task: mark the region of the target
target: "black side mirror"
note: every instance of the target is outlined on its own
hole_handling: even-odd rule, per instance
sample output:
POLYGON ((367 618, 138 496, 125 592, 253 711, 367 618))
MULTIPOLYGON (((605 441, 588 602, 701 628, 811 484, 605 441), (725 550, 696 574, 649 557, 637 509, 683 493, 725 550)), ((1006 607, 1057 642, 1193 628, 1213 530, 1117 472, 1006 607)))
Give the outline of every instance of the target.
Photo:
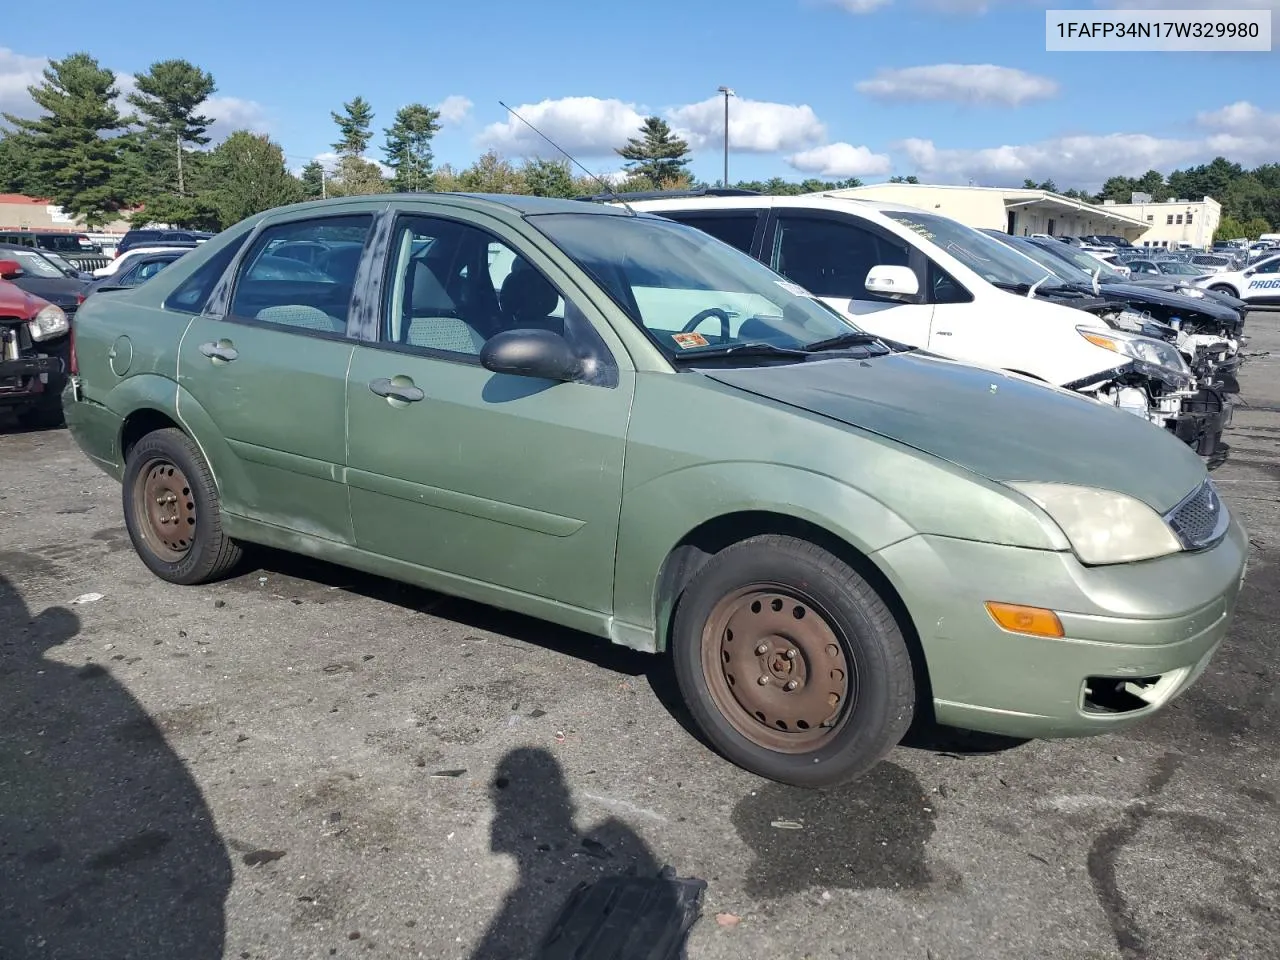
POLYGON ((487 340, 480 352, 480 364, 490 372, 558 381, 572 381, 582 375, 582 364, 565 337, 551 331, 535 329, 522 329, 502 332, 487 340))

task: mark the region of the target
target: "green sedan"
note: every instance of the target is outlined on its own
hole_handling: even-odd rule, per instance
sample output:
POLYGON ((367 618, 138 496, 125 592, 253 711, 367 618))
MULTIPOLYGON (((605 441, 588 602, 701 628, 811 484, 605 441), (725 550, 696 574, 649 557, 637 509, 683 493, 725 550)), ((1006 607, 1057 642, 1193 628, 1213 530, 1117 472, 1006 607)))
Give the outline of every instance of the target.
POLYGON ((74 372, 64 397, 67 422, 83 453, 122 483, 123 517, 140 559, 163 581, 197 585, 229 574, 252 544, 281 548, 553 621, 629 647, 671 657, 682 694, 705 738, 728 759, 762 776, 803 786, 829 785, 864 773, 898 743, 914 719, 1020 737, 1068 737, 1110 732, 1151 716, 1196 681, 1226 633, 1244 574, 1247 540, 1193 453, 1173 436, 1127 413, 1021 377, 952 362, 873 337, 755 260, 701 231, 617 207, 528 197, 425 194, 333 199, 266 211, 218 235, 139 288, 92 297, 74 320, 74 372))

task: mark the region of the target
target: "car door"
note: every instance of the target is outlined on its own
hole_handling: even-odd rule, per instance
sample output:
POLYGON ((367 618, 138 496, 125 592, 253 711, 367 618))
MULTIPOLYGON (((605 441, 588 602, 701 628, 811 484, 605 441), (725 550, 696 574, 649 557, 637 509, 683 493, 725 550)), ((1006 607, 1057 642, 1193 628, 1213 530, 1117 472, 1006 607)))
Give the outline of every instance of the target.
POLYGON ((480 600, 494 587, 595 612, 611 610, 614 554, 621 498, 623 455, 634 377, 625 354, 604 342, 605 321, 539 249, 498 221, 453 219, 442 215, 404 214, 396 218, 388 245, 388 264, 378 340, 356 346, 348 380, 350 498, 358 547, 449 576, 453 589, 480 600), (533 327, 561 332, 596 371, 589 382, 557 382, 489 372, 478 361, 482 345, 500 330, 533 327))
POLYGON ((343 471, 346 459, 345 382, 354 342, 346 334, 360 251, 374 221, 372 212, 337 212, 326 216, 270 221, 258 232, 238 259, 230 288, 216 291, 207 310, 194 319, 179 348, 178 384, 203 409, 229 447, 238 469, 237 482, 226 484, 223 495, 228 511, 283 528, 342 543, 354 543, 343 471), (354 245, 356 255, 312 265, 271 255, 276 245, 301 239, 341 240, 354 245))
POLYGON ((912 346, 928 347, 934 308, 929 297, 922 257, 902 239, 856 218, 837 212, 782 208, 771 219, 770 234, 762 257, 772 268, 844 314, 850 315, 861 328, 912 346), (910 266, 916 273, 921 291, 912 303, 872 293, 866 289, 867 274, 876 266, 910 266))

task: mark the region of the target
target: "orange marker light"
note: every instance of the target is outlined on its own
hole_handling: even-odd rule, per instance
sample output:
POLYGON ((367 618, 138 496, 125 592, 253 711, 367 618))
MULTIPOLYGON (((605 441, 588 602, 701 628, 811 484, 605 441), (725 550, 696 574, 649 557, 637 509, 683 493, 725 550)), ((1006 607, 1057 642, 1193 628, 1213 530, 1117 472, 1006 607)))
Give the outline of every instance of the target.
POLYGON ((1054 638, 1062 638, 1065 634, 1061 623, 1056 613, 1047 609, 1007 603, 987 601, 985 605, 987 610, 996 623, 1004 629, 1015 633, 1054 638))

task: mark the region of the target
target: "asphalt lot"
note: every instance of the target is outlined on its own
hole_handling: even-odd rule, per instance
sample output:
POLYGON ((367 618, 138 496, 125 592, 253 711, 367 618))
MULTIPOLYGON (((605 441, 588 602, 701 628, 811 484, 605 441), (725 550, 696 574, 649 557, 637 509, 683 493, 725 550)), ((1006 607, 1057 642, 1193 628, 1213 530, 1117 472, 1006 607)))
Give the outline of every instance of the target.
POLYGON ((1280 314, 1253 314, 1250 351, 1276 350, 1247 364, 1229 463, 1215 475, 1255 542, 1249 577, 1231 636, 1200 683, 1161 716, 1125 735, 973 752, 967 742, 901 747, 867 779, 835 793, 814 793, 760 781, 713 756, 681 725, 666 673, 652 660, 543 624, 307 561, 272 554, 231 582, 190 589, 161 584, 137 561, 122 526, 118 487, 80 455, 64 431, 0 434, 0 958, 506 958, 550 922, 579 878, 666 864, 708 882, 703 914, 689 942, 690 958, 1009 958, 1273 958, 1280 955, 1280 643, 1280 314))

